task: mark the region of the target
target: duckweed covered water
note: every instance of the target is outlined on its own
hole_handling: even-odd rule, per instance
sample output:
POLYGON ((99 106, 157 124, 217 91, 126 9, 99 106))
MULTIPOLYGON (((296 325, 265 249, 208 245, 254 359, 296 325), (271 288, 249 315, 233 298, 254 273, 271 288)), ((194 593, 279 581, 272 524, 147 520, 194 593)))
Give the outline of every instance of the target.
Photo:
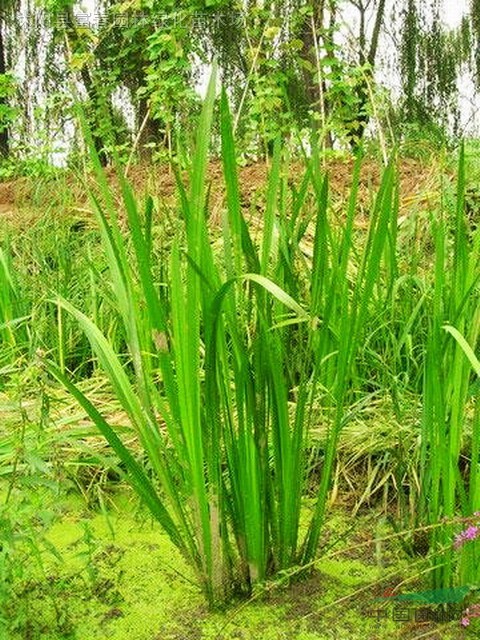
POLYGON ((265 592, 247 603, 236 602, 228 610, 210 612, 188 566, 157 525, 135 505, 135 499, 123 491, 108 502, 109 509, 93 511, 75 494, 56 501, 55 515, 48 519, 38 511, 37 520, 42 520, 45 538, 34 539, 35 515, 28 523, 12 552, 2 558, 5 579, 7 563, 15 561, 15 555, 23 566, 21 571, 10 571, 11 588, 8 599, 3 595, 4 616, 1 640, 98 640, 228 640, 232 639, 297 640, 415 638, 429 630, 432 638, 460 638, 464 632, 456 619, 443 627, 430 623, 416 623, 414 619, 399 621, 391 604, 383 605, 384 614, 377 614, 380 608, 374 598, 392 582, 387 578, 393 575, 398 581, 408 569, 408 563, 395 548, 385 548, 380 557, 374 546, 360 544, 375 530, 371 516, 363 516, 346 543, 341 533, 349 530, 348 515, 341 511, 334 513, 326 534, 332 551, 318 563, 318 570, 308 579, 292 581, 289 588, 267 585, 265 592), (352 546, 352 534, 359 547, 352 546))

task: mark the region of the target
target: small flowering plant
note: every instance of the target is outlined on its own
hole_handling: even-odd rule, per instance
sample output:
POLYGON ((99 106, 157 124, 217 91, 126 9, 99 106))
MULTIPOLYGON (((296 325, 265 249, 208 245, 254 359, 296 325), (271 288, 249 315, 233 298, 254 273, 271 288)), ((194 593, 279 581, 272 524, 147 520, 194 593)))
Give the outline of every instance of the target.
POLYGON ((475 540, 480 534, 480 527, 475 525, 470 525, 465 529, 455 536, 454 543, 453 542, 454 548, 458 550, 459 548, 469 541, 475 540))
MULTIPOLYGON (((454 536, 453 546, 456 551, 480 537, 480 512, 475 512, 471 518, 468 518, 468 526, 454 536)), ((461 620, 461 625, 465 627, 469 626, 472 618, 480 618, 480 603, 475 603, 468 606, 463 613, 461 620)))
POLYGON ((463 613, 461 621, 461 626, 465 627, 469 626, 472 618, 476 618, 480 617, 480 603, 476 603, 468 607, 463 613))

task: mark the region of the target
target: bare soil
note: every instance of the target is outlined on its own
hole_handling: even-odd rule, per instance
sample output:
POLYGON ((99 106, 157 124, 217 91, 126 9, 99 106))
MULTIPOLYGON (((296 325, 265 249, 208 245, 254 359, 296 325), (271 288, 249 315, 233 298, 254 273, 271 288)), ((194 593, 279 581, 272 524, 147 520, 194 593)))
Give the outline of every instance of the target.
MULTIPOLYGON (((90 207, 83 178, 72 174, 65 174, 59 178, 31 179, 23 178, 0 183, 0 222, 18 228, 24 228, 43 216, 46 211, 54 211, 61 215, 68 213, 77 216, 88 215, 90 207)), ((434 163, 428 165, 412 159, 402 159, 398 165, 400 204, 400 215, 406 215, 410 209, 420 206, 428 206, 436 200, 442 173, 434 163)), ((138 165, 130 168, 128 178, 138 194, 153 194, 165 202, 171 202, 176 192, 175 175, 168 165, 138 165)), ((244 209, 262 211, 269 167, 265 162, 258 162, 238 169, 242 205, 244 209)), ((325 169, 329 177, 329 185, 333 200, 340 205, 346 201, 350 192, 354 163, 352 159, 326 161, 325 169)), ((361 209, 368 207, 380 185, 383 168, 376 160, 366 159, 362 167, 358 203, 361 209)), ((212 220, 218 217, 224 198, 224 184, 221 161, 210 162, 208 173, 212 220)), ((297 186, 304 174, 304 168, 300 162, 292 162, 289 169, 289 184, 297 186)), ((119 194, 114 168, 107 168, 106 173, 114 193, 119 194)), ((94 180, 91 176, 87 181, 94 187, 94 180)))

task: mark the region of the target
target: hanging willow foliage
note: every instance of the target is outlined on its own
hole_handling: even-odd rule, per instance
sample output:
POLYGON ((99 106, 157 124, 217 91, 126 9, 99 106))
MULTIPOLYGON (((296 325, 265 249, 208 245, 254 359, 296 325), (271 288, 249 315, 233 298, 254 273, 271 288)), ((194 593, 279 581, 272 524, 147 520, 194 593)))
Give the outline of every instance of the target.
MULTIPOLYGON (((401 4, 390 0, 306 0, 268 1, 211 0, 208 4, 194 0, 182 3, 182 10, 160 0, 137 0, 132 5, 114 0, 97 0, 96 9, 105 20, 93 27, 83 25, 75 16, 76 0, 0 0, 0 75, 16 72, 18 96, 0 99, 0 107, 16 106, 20 115, 4 132, 0 144, 6 156, 9 134, 19 149, 39 151, 35 141, 42 138, 43 148, 54 147, 54 140, 64 142, 71 122, 72 86, 72 57, 76 81, 94 113, 98 102, 114 121, 114 96, 123 95, 122 114, 131 108, 132 132, 118 115, 118 145, 139 135, 138 151, 164 145, 179 149, 179 140, 189 140, 188 124, 199 105, 194 89, 199 77, 198 66, 216 58, 236 116, 234 125, 245 150, 252 139, 264 138, 267 150, 278 133, 290 133, 291 128, 319 128, 325 138, 347 141, 353 127, 360 139, 371 115, 371 91, 364 88, 374 79, 378 59, 384 56, 397 63, 401 74, 400 118, 409 123, 451 125, 453 116, 458 113, 457 79, 466 72, 480 88, 480 0, 470 0, 468 12, 457 29, 447 28, 442 20, 442 0, 405 0, 401 4), (359 19, 357 27, 345 23, 344 8, 359 19), (69 23, 50 19, 59 13, 72 17, 69 23), (394 53, 387 49, 395 42, 400 43, 394 53), (352 48, 343 45, 352 39, 352 48)), ((103 117, 93 113, 91 120, 100 156, 106 143, 102 134, 103 117)))
POLYGON ((403 95, 403 116, 406 121, 424 124, 435 121, 445 125, 452 116, 458 116, 458 80, 461 74, 466 72, 474 80, 476 87, 480 87, 480 0, 471 0, 469 10, 462 18, 457 28, 447 28, 442 21, 442 3, 438 0, 429 0, 422 2, 415 0, 408 0, 407 5, 402 15, 400 61, 403 95))
POLYGON ((471 54, 474 71, 474 75, 477 88, 480 87, 480 0, 471 0, 470 5, 470 15, 469 15, 471 26, 469 47, 468 52, 471 54))

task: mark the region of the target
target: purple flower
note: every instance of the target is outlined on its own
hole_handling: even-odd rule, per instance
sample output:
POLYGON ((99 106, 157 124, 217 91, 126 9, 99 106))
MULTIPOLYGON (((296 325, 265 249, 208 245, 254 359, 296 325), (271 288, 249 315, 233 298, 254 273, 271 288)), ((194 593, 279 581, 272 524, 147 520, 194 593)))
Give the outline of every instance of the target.
POLYGON ((467 542, 476 539, 480 534, 480 528, 476 526, 471 525, 466 529, 455 536, 454 545, 455 549, 457 549, 467 542))
POLYGON ((464 628, 470 625, 471 618, 476 618, 480 617, 480 603, 475 603, 469 607, 463 612, 463 616, 461 620, 461 624, 464 628))

